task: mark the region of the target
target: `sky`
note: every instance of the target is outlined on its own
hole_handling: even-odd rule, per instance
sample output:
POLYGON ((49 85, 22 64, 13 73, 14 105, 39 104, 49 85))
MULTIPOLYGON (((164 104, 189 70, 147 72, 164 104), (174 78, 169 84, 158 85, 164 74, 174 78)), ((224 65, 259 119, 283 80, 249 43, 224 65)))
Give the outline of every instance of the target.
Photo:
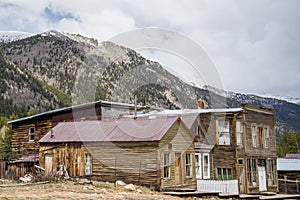
MULTIPOLYGON (((223 89, 250 94, 268 94, 284 96, 300 97, 300 1, 296 0, 205 0, 116 0, 112 1, 98 0, 63 0, 43 1, 25 0, 0 0, 0 30, 19 31, 38 33, 54 29, 71 33, 77 33, 103 41, 108 40, 125 32, 150 27, 155 27, 180 33, 203 49, 214 65, 222 82, 223 89)), ((189 65, 187 61, 169 52, 162 52, 157 51, 139 51, 144 55, 152 59, 157 60, 184 78, 190 78, 181 73, 185 71, 185 65, 189 65)), ((196 80, 185 80, 192 82, 196 80)))

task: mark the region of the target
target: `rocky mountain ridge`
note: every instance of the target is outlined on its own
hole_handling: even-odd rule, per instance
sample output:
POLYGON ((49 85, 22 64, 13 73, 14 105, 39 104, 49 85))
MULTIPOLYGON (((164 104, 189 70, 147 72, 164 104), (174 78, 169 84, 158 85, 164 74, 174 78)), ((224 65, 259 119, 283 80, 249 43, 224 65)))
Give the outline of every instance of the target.
POLYGON ((189 85, 170 73, 158 63, 148 60, 133 50, 110 42, 99 42, 94 39, 72 34, 67 34, 56 31, 47 32, 8 42, 0 43, 0 115, 8 116, 14 112, 23 117, 29 109, 35 109, 39 112, 69 105, 93 101, 100 99, 128 103, 133 103, 133 99, 136 95, 139 104, 173 109, 180 108, 197 108, 197 99, 202 98, 209 107, 215 108, 220 107, 240 107, 240 103, 249 103, 278 110, 277 115, 277 125, 282 132, 290 130, 300 131, 300 105, 277 99, 261 97, 254 95, 248 95, 219 90, 208 86, 200 88, 189 85))

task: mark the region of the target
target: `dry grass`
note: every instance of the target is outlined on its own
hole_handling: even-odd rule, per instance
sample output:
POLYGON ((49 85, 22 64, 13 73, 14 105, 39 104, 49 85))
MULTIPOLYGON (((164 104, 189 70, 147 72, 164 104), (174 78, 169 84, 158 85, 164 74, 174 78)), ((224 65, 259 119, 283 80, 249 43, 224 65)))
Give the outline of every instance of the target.
MULTIPOLYGON (((52 199, 50 200, 67 199, 75 200, 84 199, 92 200, 97 199, 117 199, 140 200, 178 200, 181 198, 166 195, 153 191, 148 188, 144 187, 136 186, 136 190, 137 189, 141 190, 141 192, 135 192, 125 191, 124 186, 119 186, 115 187, 113 183, 95 182, 92 184, 77 184, 73 182, 63 182, 59 183, 50 183, 35 185, 30 184, 26 184, 20 185, 11 183, 5 184, 0 185, 0 200, 9 199, 40 199, 45 200, 52 199)), ((187 198, 190 199, 197 199, 195 198, 187 198)))

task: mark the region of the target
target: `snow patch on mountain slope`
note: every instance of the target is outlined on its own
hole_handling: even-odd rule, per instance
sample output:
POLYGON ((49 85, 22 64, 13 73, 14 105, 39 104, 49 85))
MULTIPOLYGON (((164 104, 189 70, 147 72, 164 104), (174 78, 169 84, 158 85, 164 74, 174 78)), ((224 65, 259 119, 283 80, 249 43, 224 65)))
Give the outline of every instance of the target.
POLYGON ((15 31, 0 31, 0 43, 6 43, 22 39, 32 36, 33 34, 27 32, 15 31))

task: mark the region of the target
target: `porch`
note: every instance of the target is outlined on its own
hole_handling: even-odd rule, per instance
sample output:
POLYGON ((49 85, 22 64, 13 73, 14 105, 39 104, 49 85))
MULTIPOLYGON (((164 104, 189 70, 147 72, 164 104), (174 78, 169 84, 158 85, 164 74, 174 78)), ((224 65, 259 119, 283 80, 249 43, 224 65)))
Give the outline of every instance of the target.
POLYGON ((225 180, 227 181, 219 180, 197 180, 197 191, 210 192, 214 192, 221 193, 238 195, 239 193, 238 184, 238 180, 225 180))

